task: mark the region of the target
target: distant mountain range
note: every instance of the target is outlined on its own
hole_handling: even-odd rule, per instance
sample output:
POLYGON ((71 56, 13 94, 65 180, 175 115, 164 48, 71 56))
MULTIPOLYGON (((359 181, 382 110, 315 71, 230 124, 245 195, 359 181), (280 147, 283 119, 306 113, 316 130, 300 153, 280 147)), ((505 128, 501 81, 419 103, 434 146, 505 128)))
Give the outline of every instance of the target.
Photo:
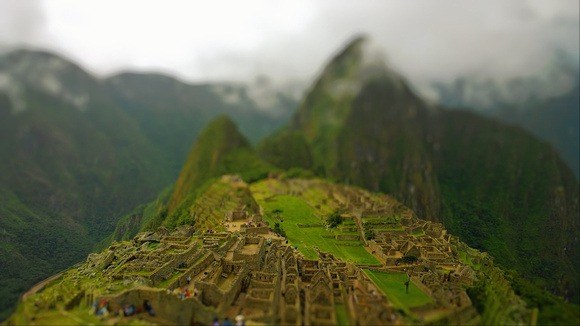
POLYGON ((192 85, 170 77, 157 74, 124 73, 105 79, 96 78, 76 64, 49 52, 20 50, 0 55, 0 181, 1 200, 0 209, 0 296, 0 320, 14 303, 18 294, 34 282, 81 259, 97 243, 113 231, 118 218, 136 206, 150 200, 176 177, 192 143, 203 126, 218 115, 227 114, 235 120, 250 139, 256 141, 285 123, 294 110, 296 102, 290 97, 263 86, 223 83, 192 85))

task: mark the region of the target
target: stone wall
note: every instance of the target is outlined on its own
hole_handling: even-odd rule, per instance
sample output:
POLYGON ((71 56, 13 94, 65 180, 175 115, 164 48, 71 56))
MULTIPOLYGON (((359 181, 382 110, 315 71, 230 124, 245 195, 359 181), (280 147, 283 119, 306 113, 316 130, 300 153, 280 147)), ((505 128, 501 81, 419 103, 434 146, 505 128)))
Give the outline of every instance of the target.
POLYGON ((248 227, 242 228, 242 232, 243 231, 247 234, 268 234, 269 231, 269 227, 267 226, 263 226, 259 227, 248 227))
POLYGON ((206 305, 214 307, 223 312, 230 307, 241 290, 243 280, 246 276, 248 272, 246 268, 243 268, 239 274, 235 275, 235 279, 231 286, 223 291, 215 284, 201 281, 196 283, 196 288, 201 291, 201 301, 206 305))
POLYGON ((187 276, 193 277, 209 266, 215 259, 213 253, 207 252, 204 258, 196 263, 190 267, 174 282, 168 285, 168 289, 172 290, 186 283, 187 276))
POLYGON ((219 247, 217 251, 218 253, 223 255, 229 251, 232 246, 237 243, 237 238, 233 237, 229 237, 227 241, 219 247))
POLYGON ((150 276, 150 280, 154 286, 171 277, 175 269, 182 264, 189 265, 195 259, 200 255, 195 252, 200 249, 196 246, 192 246, 187 250, 181 253, 175 254, 170 261, 166 263, 154 271, 150 276))
POLYGON ((157 285, 167 279, 170 278, 173 273, 173 272, 177 267, 179 263, 177 260, 171 260, 160 267, 151 274, 150 279, 150 280, 153 285, 157 285))
POLYGON ((191 298, 182 300, 175 296, 167 293, 165 289, 149 288, 138 288, 126 291, 114 296, 104 296, 97 299, 99 300, 103 299, 109 301, 109 311, 112 313, 116 312, 124 306, 133 304, 137 307, 142 307, 144 300, 148 300, 156 313, 156 317, 174 325, 186 325, 195 323, 210 324, 214 317, 215 313, 209 308, 204 306, 195 298, 191 298))
POLYGON ((196 283, 196 288, 201 291, 201 300, 204 305, 209 306, 216 308, 220 305, 224 298, 223 294, 216 285, 212 283, 204 282, 201 281, 196 283))

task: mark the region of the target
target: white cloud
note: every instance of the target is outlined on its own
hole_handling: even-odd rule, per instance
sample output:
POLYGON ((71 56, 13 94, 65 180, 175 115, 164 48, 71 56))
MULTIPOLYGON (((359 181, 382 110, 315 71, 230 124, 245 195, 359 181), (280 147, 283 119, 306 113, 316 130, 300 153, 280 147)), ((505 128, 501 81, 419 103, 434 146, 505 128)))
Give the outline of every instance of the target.
POLYGON ((43 31, 45 20, 44 13, 40 1, 34 0, 2 0, 0 3, 0 47, 17 46, 21 46, 38 42, 43 38, 43 31))
POLYGON ((578 58, 579 19, 578 1, 518 1, 415 1, 358 1, 330 0, 324 1, 286 0, 206 1, 68 0, 22 1, 8 0, 0 3, 0 43, 9 44, 25 43, 55 49, 81 62, 92 70, 104 74, 123 69, 163 70, 189 80, 248 80, 259 74, 271 75, 273 79, 294 78, 306 80, 314 77, 326 60, 354 34, 364 32, 384 47, 391 63, 414 81, 440 79, 449 80, 459 75, 474 74, 508 77, 539 73, 551 59, 555 49, 563 49, 578 58))

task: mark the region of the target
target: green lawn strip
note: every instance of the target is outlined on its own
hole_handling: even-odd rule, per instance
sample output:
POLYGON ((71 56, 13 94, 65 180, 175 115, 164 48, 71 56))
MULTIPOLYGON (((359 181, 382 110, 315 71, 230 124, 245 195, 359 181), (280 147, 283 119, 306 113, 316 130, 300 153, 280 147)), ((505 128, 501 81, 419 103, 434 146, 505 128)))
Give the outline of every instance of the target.
POLYGON ((341 326, 345 326, 349 325, 349 321, 348 316, 345 305, 340 304, 336 304, 338 305, 335 305, 335 310, 336 314, 337 324, 341 326))
POLYGON ((362 242, 358 241, 339 241, 333 238, 326 238, 322 236, 331 236, 335 234, 336 230, 328 230, 324 227, 300 227, 297 225, 316 225, 322 222, 321 218, 315 215, 315 210, 300 198, 288 195, 280 195, 267 200, 258 200, 259 204, 264 208, 265 218, 272 226, 276 223, 280 223, 291 243, 298 246, 299 251, 306 257, 310 259, 316 259, 317 255, 314 249, 316 246, 320 251, 329 252, 346 261, 358 264, 365 264, 380 265, 379 261, 364 249, 362 242), (271 213, 277 209, 283 211, 278 214, 271 213))
POLYGON ((367 275, 379 288, 394 305, 408 312, 412 308, 421 306, 433 302, 433 299, 426 294, 411 282, 409 286, 409 293, 406 293, 404 282, 407 280, 407 275, 403 273, 390 273, 373 271, 368 269, 363 270, 367 275))

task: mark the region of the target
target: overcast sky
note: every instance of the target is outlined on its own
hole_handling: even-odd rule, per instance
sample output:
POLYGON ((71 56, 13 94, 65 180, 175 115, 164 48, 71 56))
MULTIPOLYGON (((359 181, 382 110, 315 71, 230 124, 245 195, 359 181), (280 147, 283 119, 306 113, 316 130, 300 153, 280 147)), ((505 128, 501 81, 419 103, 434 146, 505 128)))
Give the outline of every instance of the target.
POLYGON ((540 0, 536 1, 412 1, 350 1, 254 0, 158 1, 136 0, 0 0, 0 46, 5 48, 25 45, 50 49, 68 56, 98 74, 105 75, 121 70, 165 71, 191 81, 214 80, 248 80, 261 73, 277 79, 293 78, 309 81, 336 50, 355 34, 366 33, 385 49, 389 63, 412 80, 449 80, 460 75, 477 74, 499 78, 540 74, 553 59, 556 50, 565 50, 577 63, 579 52, 579 1, 540 0))

